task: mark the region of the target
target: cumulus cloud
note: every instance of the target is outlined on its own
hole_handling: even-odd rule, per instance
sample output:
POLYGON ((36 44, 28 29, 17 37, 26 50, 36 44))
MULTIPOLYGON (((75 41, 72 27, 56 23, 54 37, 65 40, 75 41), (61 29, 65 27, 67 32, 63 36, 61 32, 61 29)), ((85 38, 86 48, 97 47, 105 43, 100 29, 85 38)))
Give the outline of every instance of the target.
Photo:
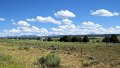
POLYGON ((60 35, 78 35, 91 34, 116 34, 120 33, 120 26, 106 28, 103 26, 99 24, 89 21, 85 22, 83 22, 79 25, 76 25, 72 23, 73 24, 68 24, 58 26, 60 27, 55 28, 51 28, 53 34, 60 35))
POLYGON ((20 27, 18 28, 20 29, 16 28, 9 30, 4 30, 4 36, 14 36, 27 35, 32 35, 43 36, 47 36, 48 34, 48 30, 45 28, 38 28, 34 26, 30 27, 20 27))
POLYGON ((17 21, 17 25, 18 25, 22 27, 27 27, 31 25, 25 21, 19 21, 18 23, 17 21))
POLYGON ((14 29, 10 30, 4 30, 4 32, 9 33, 7 32, 14 33, 20 33, 20 30, 12 28, 14 29))
POLYGON ((59 21, 54 20, 53 18, 49 16, 50 17, 45 17, 37 16, 37 20, 40 22, 51 22, 55 24, 61 24, 61 22, 59 21))
POLYGON ((29 22, 38 22, 47 23, 51 23, 60 25, 61 23, 61 22, 56 20, 49 16, 47 17, 37 16, 37 18, 33 19, 35 18, 29 19, 25 19, 29 22))
POLYGON ((117 26, 106 28, 103 26, 99 24, 89 21, 85 22, 80 23, 82 24, 76 25, 74 23, 68 24, 64 24, 57 26, 59 27, 54 27, 50 28, 49 32, 46 28, 40 28, 33 26, 21 27, 23 26, 18 25, 17 28, 14 28, 10 30, 4 30, 4 32, 5 32, 7 36, 15 35, 19 36, 20 35, 34 35, 43 36, 54 35, 52 34, 57 35, 77 35, 92 34, 119 34, 120 32, 120 26, 117 26))
POLYGON ((74 22, 68 19, 64 19, 61 21, 65 24, 72 24, 74 22))
POLYGON ((81 23, 84 28, 90 28, 97 27, 101 27, 103 25, 96 24, 92 22, 88 21, 89 22, 85 22, 81 23))
POLYGON ((48 30, 45 28, 40 28, 33 26, 32 26, 28 23, 25 21, 19 21, 16 23, 14 24, 18 27, 8 30, 4 29, 6 30, 3 30, 5 35, 8 36, 14 36, 27 35, 35 35, 42 36, 42 35, 46 36, 48 34, 48 30))
POLYGON ((116 12, 111 12, 105 9, 99 9, 101 10, 92 11, 91 9, 91 15, 100 16, 104 16, 108 17, 113 16, 118 16, 120 14, 116 12))
POLYGON ((67 22, 65 23, 71 23, 69 24, 65 24, 58 26, 60 27, 55 28, 51 28, 53 34, 60 35, 72 35, 70 34, 74 35, 78 33, 77 32, 78 27, 70 21, 67 19, 66 18, 67 22))
POLYGON ((25 19, 30 22, 35 22, 37 20, 33 18, 29 19, 25 19))
POLYGON ((5 19, 4 18, 0 18, 0 21, 5 21, 5 19))
POLYGON ((60 10, 62 11, 58 11, 57 13, 54 13, 55 16, 59 18, 72 18, 77 16, 74 14, 74 13, 67 10, 60 10))
MULTIPOLYGON (((41 36, 56 35, 77 35, 92 34, 119 34, 120 32, 120 28, 119 24, 118 26, 115 26, 107 28, 102 25, 98 24, 94 22, 88 21, 82 22, 78 25, 77 25, 71 20, 68 18, 72 18, 76 16, 75 14, 67 10, 61 10, 54 14, 57 17, 62 18, 62 20, 58 21, 53 18, 49 16, 47 17, 37 16, 36 18, 26 19, 26 21, 21 21, 15 22, 14 18, 13 20, 12 18, 11 21, 13 24, 14 26, 15 24, 16 28, 6 30, 6 28, 3 33, 0 33, 1 36, 13 36, 28 35, 36 35, 41 36), (28 22, 35 22, 46 23, 50 23, 57 24, 57 28, 56 26, 51 28, 44 28, 37 27, 29 24, 28 22), (50 30, 48 31, 47 29, 48 29, 50 30)), ((102 16, 116 16, 120 14, 116 12, 111 12, 107 10, 103 9, 99 9, 101 10, 91 11, 92 16, 93 15, 102 16)))

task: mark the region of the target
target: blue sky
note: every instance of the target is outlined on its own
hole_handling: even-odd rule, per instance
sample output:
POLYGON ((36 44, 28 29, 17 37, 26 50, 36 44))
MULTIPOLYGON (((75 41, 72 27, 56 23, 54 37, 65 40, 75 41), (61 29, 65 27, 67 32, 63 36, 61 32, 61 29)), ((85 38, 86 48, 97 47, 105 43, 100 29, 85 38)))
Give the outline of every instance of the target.
POLYGON ((72 34, 72 35, 96 33, 94 34, 101 34, 116 33, 116 34, 120 33, 120 17, 119 12, 120 14, 120 7, 119 9, 120 3, 119 5, 120 1, 118 0, 0 0, 0 36, 4 36, 27 35, 37 35, 41 36, 46 35, 54 35, 52 34, 59 35, 68 35, 72 34))

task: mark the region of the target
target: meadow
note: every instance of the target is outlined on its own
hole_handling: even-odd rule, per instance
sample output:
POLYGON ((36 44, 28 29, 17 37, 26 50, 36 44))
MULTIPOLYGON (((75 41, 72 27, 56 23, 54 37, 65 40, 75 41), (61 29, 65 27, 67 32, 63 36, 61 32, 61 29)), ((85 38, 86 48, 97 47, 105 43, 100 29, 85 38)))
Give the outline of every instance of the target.
POLYGON ((40 64, 38 63, 38 59, 43 56, 47 55, 50 51, 50 48, 53 47, 55 48, 55 54, 56 52, 59 56, 61 60, 59 68, 120 68, 120 43, 108 43, 108 44, 100 42, 102 41, 102 38, 97 38, 99 39, 92 39, 86 44, 87 43, 73 42, 66 42, 52 41, 48 41, 32 40, 26 39, 22 40, 18 39, 0 39, 0 68, 40 68, 40 64), (99 40, 99 42, 96 42, 96 40, 99 40))

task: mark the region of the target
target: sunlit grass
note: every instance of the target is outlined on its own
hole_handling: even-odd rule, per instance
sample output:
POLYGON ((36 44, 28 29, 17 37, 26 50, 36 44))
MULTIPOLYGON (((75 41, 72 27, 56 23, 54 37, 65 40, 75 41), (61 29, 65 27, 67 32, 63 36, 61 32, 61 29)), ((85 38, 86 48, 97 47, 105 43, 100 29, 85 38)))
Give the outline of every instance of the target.
MULTIPOLYGON (((102 66, 106 67, 119 68, 120 61, 120 44, 114 44, 110 43, 110 44, 101 43, 91 42, 96 40, 91 40, 88 44, 76 42, 75 43, 71 42, 55 42, 53 41, 49 42, 34 40, 13 40, 3 39, 1 40, 0 41, 0 68, 39 68, 39 66, 37 62, 39 57, 41 57, 47 55, 49 52, 49 48, 50 46, 54 46, 56 48, 56 52, 59 56, 61 60, 60 67, 63 68, 77 68, 81 67, 82 68, 84 65, 89 67, 89 66, 94 68, 96 67, 101 68, 102 66), (81 58, 80 53, 82 47, 83 51, 83 55, 81 58), (94 58, 94 60, 88 59, 89 58, 94 58), (74 50, 70 50, 71 48, 75 48, 74 50), (87 59, 85 58, 88 57, 87 59), (3 61, 4 60, 6 61, 3 61)), ((100 40, 101 42, 101 39, 97 39, 100 40)))

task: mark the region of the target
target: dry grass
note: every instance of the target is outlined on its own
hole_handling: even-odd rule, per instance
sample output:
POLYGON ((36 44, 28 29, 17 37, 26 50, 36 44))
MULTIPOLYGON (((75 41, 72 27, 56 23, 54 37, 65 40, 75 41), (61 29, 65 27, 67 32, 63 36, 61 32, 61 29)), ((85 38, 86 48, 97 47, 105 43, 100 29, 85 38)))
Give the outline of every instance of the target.
MULTIPOLYGON (((56 42, 44 42, 32 40, 28 40, 23 42, 22 40, 15 40, 11 41, 9 40, 5 40, 1 42, 0 43, 0 55, 1 53, 3 54, 12 56, 14 63, 13 65, 16 65, 15 68, 38 68, 39 66, 37 62, 38 58, 43 56, 47 54, 48 54, 49 50, 47 47, 53 45, 57 48, 58 46, 56 45, 59 45, 59 50, 56 50, 56 54, 57 52, 61 59, 61 61, 60 68, 87 68, 85 67, 92 68, 120 68, 120 44, 109 44, 99 43, 101 44, 93 43, 84 44, 76 43, 72 43, 56 42), (74 47, 78 50, 65 50, 61 48, 65 47, 67 47, 65 46, 70 47, 74 47), (80 48, 83 48, 83 55, 81 58, 80 52, 80 48), (26 51, 26 49, 23 48, 25 47, 29 47, 26 51), (24 49, 19 49, 20 47, 24 47, 22 48, 24 49)), ((2 67, 4 68, 12 68, 12 66, 10 67, 9 62, 8 64, 7 62, 6 67, 2 67)), ((2 62, 1 60, 0 62, 2 62)))

